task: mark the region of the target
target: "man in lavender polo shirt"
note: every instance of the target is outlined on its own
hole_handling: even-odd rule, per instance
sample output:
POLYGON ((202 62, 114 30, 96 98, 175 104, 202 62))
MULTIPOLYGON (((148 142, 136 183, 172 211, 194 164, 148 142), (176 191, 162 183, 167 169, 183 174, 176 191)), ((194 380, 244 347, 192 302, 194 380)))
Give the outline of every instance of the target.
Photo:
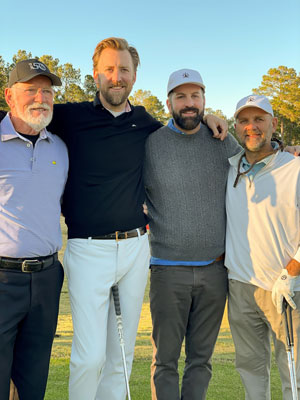
POLYGON ((68 172, 68 157, 65 144, 56 136, 48 132, 45 128, 51 120, 53 107, 53 85, 61 85, 60 79, 51 73, 45 65, 37 60, 32 59, 19 62, 10 74, 8 88, 5 89, 5 99, 11 110, 0 123, 0 354, 0 400, 7 400, 9 396, 10 378, 11 377, 22 400, 43 400, 47 381, 50 355, 53 339, 56 328, 60 293, 63 280, 63 270, 56 253, 61 248, 60 213, 60 203, 68 172))

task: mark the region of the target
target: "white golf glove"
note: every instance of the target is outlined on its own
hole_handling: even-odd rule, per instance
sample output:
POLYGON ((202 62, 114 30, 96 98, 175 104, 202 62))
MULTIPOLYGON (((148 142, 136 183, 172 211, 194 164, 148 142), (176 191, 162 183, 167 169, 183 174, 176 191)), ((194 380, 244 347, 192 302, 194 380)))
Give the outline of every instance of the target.
POLYGON ((298 276, 293 276, 289 275, 287 269, 283 269, 280 275, 274 284, 272 291, 272 300, 276 308, 278 313, 281 314, 283 310, 283 299, 285 298, 289 305, 294 309, 296 309, 296 305, 292 299, 294 295, 294 291, 293 291, 295 283, 295 279, 298 276))

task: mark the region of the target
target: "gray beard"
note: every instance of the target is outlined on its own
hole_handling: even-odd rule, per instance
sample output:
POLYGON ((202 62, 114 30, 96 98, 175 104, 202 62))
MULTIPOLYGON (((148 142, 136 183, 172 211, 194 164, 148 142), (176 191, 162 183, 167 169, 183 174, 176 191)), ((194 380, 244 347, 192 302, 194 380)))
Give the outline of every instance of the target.
POLYGON ((265 145, 266 143, 266 139, 262 140, 260 143, 259 142, 257 146, 253 148, 249 148, 246 142, 241 143, 243 148, 246 150, 250 152, 257 152, 261 150, 265 145))

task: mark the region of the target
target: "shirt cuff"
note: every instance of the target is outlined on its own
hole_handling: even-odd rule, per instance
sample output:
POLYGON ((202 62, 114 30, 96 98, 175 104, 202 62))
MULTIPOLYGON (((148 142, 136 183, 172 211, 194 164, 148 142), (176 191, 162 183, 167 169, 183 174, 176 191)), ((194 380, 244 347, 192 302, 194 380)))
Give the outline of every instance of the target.
POLYGON ((298 250, 293 258, 297 261, 300 262, 300 248, 299 246, 298 250))

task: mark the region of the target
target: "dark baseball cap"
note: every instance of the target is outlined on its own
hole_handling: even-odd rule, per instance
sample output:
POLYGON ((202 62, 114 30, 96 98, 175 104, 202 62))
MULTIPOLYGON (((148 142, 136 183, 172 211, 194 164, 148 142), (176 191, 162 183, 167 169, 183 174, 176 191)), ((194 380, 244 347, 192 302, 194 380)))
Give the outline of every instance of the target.
POLYGON ((49 78, 54 86, 61 86, 62 83, 59 77, 51 73, 47 66, 43 63, 37 59, 29 59, 18 62, 12 71, 10 72, 9 77, 8 87, 12 87, 15 83, 20 82, 26 82, 31 79, 39 75, 45 76, 49 78))

